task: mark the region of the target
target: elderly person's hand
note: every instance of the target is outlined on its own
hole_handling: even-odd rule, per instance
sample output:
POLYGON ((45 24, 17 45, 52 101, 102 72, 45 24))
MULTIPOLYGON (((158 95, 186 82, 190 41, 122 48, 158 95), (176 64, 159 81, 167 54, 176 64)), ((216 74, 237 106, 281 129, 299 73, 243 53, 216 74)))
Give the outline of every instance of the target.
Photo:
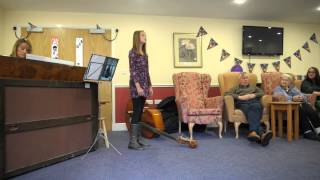
POLYGON ((292 100, 296 102, 300 102, 303 101, 303 96, 297 95, 295 96, 293 96, 292 100))
POLYGON ((249 100, 254 98, 257 96, 254 94, 248 94, 240 96, 237 98, 240 100, 249 100))
POLYGON ((314 91, 313 94, 317 96, 320 96, 320 91, 314 91))
POLYGON ((248 94, 246 95, 250 98, 248 99, 252 99, 256 98, 256 95, 254 94, 248 94))

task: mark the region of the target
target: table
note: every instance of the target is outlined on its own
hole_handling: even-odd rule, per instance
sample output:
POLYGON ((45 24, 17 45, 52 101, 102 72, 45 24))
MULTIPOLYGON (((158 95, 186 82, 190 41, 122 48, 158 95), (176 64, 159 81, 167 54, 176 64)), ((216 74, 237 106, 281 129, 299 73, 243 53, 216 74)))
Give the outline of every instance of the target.
MULTIPOLYGON (((271 125, 273 136, 274 139, 276 136, 275 117, 275 112, 278 111, 285 111, 287 115, 287 138, 288 142, 292 142, 292 133, 293 129, 292 124, 293 126, 292 117, 292 112, 294 112, 294 137, 297 141, 299 138, 299 106, 302 102, 271 102, 271 125)), ((278 113, 278 133, 281 138, 283 134, 283 120, 282 113, 278 113)))

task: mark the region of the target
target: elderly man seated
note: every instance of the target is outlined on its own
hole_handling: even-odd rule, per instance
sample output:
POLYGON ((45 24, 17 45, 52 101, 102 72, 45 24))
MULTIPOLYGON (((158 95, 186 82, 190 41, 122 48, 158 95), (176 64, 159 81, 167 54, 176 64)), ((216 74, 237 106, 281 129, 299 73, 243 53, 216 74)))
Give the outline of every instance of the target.
POLYGON ((265 132, 261 126, 260 121, 262 116, 263 108, 260 99, 264 95, 263 91, 259 88, 255 86, 251 86, 249 83, 249 79, 248 74, 244 72, 240 74, 239 84, 233 88, 228 92, 224 95, 230 95, 234 98, 235 106, 236 108, 241 110, 244 114, 249 124, 249 129, 248 140, 262 145, 263 146, 268 146, 269 142, 272 137, 272 132, 270 131, 265 132))

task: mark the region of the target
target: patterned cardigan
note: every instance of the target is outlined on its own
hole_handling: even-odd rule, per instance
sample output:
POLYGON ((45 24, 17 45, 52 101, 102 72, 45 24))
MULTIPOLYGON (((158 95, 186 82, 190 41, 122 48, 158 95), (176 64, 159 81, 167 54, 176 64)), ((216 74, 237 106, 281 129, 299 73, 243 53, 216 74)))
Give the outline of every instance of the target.
POLYGON ((139 83, 144 92, 144 97, 148 97, 149 95, 149 88, 152 86, 149 73, 148 62, 148 56, 143 56, 137 53, 133 50, 130 50, 129 55, 130 76, 130 80, 129 82, 131 97, 135 98, 139 97, 135 84, 135 83, 139 83))
POLYGON ((273 91, 273 95, 280 95, 285 96, 285 97, 289 102, 293 101, 293 96, 297 96, 298 95, 303 96, 303 102, 307 102, 307 97, 302 93, 295 87, 293 86, 289 87, 289 89, 285 90, 283 87, 279 86, 277 86, 273 91))

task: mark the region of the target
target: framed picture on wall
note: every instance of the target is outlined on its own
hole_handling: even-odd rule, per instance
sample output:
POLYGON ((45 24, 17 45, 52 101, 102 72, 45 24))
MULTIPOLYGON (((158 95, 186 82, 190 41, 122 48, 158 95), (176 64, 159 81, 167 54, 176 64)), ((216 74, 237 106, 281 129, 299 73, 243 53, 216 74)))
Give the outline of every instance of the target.
POLYGON ((197 68, 202 67, 202 42, 201 38, 197 38, 195 33, 173 33, 173 37, 174 55, 174 67, 190 67, 197 68))

